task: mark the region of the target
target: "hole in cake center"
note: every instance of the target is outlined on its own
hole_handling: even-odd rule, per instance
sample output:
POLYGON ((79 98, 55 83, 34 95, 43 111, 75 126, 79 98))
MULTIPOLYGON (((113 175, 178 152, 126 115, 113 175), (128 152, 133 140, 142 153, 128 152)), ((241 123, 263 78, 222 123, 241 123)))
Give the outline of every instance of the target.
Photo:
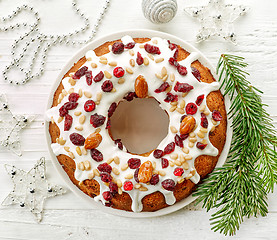
POLYGON ((141 154, 146 153, 156 148, 159 144, 166 136, 168 133, 169 119, 168 115, 164 110, 160 108, 158 101, 153 98, 136 98, 129 102, 125 100, 119 104, 111 118, 111 125, 110 132, 114 140, 115 139, 121 139, 123 144, 129 152, 136 154, 141 154))

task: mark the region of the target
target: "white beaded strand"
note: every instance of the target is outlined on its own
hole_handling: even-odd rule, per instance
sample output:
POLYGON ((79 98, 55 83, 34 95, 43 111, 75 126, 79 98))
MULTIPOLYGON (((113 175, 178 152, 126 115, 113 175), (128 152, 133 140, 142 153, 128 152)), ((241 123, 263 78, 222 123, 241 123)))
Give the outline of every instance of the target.
POLYGON ((47 35, 40 33, 38 26, 40 21, 39 13, 34 10, 34 8, 25 4, 20 7, 18 7, 9 15, 1 19, 4 24, 9 20, 11 20, 21 12, 27 11, 35 16, 35 22, 31 24, 25 23, 18 23, 5 27, 0 28, 0 32, 6 32, 10 30, 18 29, 22 27, 29 27, 29 30, 16 39, 12 45, 11 53, 12 59, 9 65, 6 66, 2 73, 5 81, 16 84, 24 84, 31 79, 40 77, 43 73, 45 64, 49 49, 53 46, 58 44, 75 45, 80 45, 85 44, 92 40, 95 36, 98 28, 105 14, 111 0, 105 0, 104 6, 102 8, 99 15, 96 19, 96 21, 92 29, 90 36, 85 40, 72 40, 72 36, 73 37, 88 30, 90 26, 89 19, 81 11, 78 7, 76 0, 72 0, 72 7, 74 11, 84 22, 84 26, 74 31, 61 35, 47 35), (38 43, 37 45, 27 69, 20 66, 21 60, 25 57, 27 52, 29 48, 37 39, 38 43), (14 68, 18 68, 22 72, 24 76, 21 81, 15 81, 11 80, 8 76, 8 72, 14 68), (41 60, 39 69, 36 73, 32 73, 33 67, 39 54, 41 51, 41 60), (17 58, 15 54, 17 47, 23 41, 25 41, 25 45, 22 50, 22 51, 17 58), (42 49, 41 46, 46 42, 46 46, 42 49), (35 37, 31 37, 32 35, 36 35, 35 37))

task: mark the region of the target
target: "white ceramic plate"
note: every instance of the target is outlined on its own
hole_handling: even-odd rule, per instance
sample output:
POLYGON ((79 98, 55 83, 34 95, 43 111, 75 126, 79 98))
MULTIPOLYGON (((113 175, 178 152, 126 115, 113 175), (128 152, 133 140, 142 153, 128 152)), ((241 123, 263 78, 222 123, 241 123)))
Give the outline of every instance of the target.
MULTIPOLYGON (((96 39, 79 50, 67 63, 62 69, 56 80, 51 92, 50 93, 48 101, 47 109, 51 108, 53 97, 53 95, 65 73, 82 57, 83 57, 88 50, 92 50, 106 42, 119 39, 125 35, 129 35, 132 37, 149 37, 147 38, 155 37, 159 37, 170 40, 172 42, 181 46, 186 50, 190 52, 197 52, 201 55, 198 59, 202 64, 210 69, 213 76, 217 79, 215 69, 209 60, 198 50, 194 47, 183 40, 172 35, 166 33, 150 30, 136 29, 138 30, 129 30, 118 32, 101 37, 96 39)), ((180 209, 194 201, 196 198, 191 195, 188 197, 178 202, 173 205, 154 212, 143 212, 137 213, 114 209, 106 206, 99 202, 95 202, 93 198, 90 197, 84 193, 72 183, 68 176, 59 163, 51 148, 51 141, 49 131, 49 126, 48 122, 45 122, 45 129, 48 147, 55 168, 62 177, 69 187, 77 196, 86 201, 91 205, 96 207, 108 213, 128 217, 142 218, 159 216, 171 213, 180 209)), ((232 136, 231 122, 228 120, 227 131, 227 136, 225 145, 217 164, 216 167, 219 167, 223 165, 227 157, 229 150, 231 142, 232 136)), ((229 97, 225 97, 225 103, 227 112, 230 105, 230 101, 229 97)))

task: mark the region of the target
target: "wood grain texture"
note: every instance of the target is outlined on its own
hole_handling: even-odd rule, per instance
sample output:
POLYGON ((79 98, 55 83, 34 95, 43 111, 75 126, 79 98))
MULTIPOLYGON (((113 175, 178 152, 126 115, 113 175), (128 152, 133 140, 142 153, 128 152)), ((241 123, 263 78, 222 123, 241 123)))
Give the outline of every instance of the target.
MULTIPOLYGON (((109 215, 98 210, 77 198, 73 193, 69 192, 66 195, 46 200, 44 217, 42 223, 37 224, 29 212, 17 206, 11 207, 0 207, 0 239, 118 239, 250 239, 276 239, 277 209, 277 193, 270 194, 268 199, 269 207, 269 213, 267 217, 246 219, 235 237, 225 237, 211 231, 209 221, 210 213, 206 213, 200 206, 195 207, 191 205, 175 213, 162 217, 146 219, 132 219, 109 215)), ((130 7, 127 0, 113 0, 106 16, 101 24, 97 36, 105 35, 115 31, 138 28, 143 28, 163 31, 177 36, 189 42, 202 51, 211 61, 215 66, 221 53, 232 53, 245 57, 249 65, 246 70, 250 73, 249 80, 257 87, 264 91, 263 102, 268 105, 267 109, 272 117, 276 128, 277 126, 277 19, 276 11, 277 1, 267 0, 233 0, 232 3, 242 3, 251 7, 249 12, 235 22, 235 30, 237 34, 237 45, 233 45, 222 40, 215 39, 199 44, 195 44, 195 36, 198 30, 199 24, 183 12, 184 6, 191 6, 204 3, 209 0, 194 0, 178 1, 179 8, 176 17, 169 23, 162 25, 153 24, 144 18, 141 9, 141 1, 133 1, 130 7)), ((28 171, 40 157, 45 156, 47 160, 47 176, 50 182, 66 185, 53 168, 47 149, 43 122, 48 96, 59 72, 68 59, 77 51, 79 47, 69 47, 58 45, 50 50, 44 75, 39 79, 35 79, 23 86, 13 86, 5 82, 0 74, 0 93, 5 93, 8 97, 10 109, 15 113, 22 114, 37 114, 35 121, 20 133, 23 157, 17 157, 0 146, 0 202, 12 190, 12 184, 3 167, 6 163, 13 164, 28 171)), ((29 3, 41 13, 41 23, 40 28, 47 33, 54 33, 67 32, 80 27, 79 19, 71 12, 70 1, 15 0, 11 1, 3 0, 0 4, 0 17, 5 15, 24 3, 29 3)), ((0 70, 2 71, 11 59, 10 52, 10 47, 14 39, 18 37, 20 30, 6 33, 0 32, 0 70)), ((80 7, 89 17, 93 25, 96 14, 101 6, 102 0, 89 1, 79 0, 80 7)), ((84 39, 85 35, 78 38, 84 39)))

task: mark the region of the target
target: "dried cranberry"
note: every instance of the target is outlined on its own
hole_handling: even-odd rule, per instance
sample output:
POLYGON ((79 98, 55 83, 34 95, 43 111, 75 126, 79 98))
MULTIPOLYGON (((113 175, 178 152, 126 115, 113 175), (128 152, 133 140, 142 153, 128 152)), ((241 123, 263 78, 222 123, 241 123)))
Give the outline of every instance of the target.
POLYGON ((110 202, 105 202, 105 206, 107 207, 111 207, 112 205, 113 204, 109 201, 110 202))
POLYGON ((156 185, 159 181, 159 175, 157 174, 153 174, 150 180, 150 184, 152 185, 156 185))
POLYGON ((160 87, 153 91, 156 93, 160 93, 166 91, 166 89, 170 86, 167 82, 163 82, 165 83, 162 83, 160 87))
POLYGON ((125 47, 126 49, 130 49, 134 48, 135 44, 135 42, 131 42, 125 45, 125 47))
POLYGON ((162 168, 167 168, 169 165, 169 161, 165 158, 161 158, 161 164, 162 168))
POLYGON ((96 105, 95 106, 95 102, 92 100, 87 100, 84 105, 84 109, 86 112, 90 112, 94 110, 96 105))
POLYGON ((79 79, 83 76, 84 76, 86 72, 88 69, 88 67, 84 66, 83 67, 76 71, 75 74, 71 77, 74 79, 79 79))
POLYGON ((168 39, 169 48, 172 50, 176 49, 177 47, 177 45, 173 43, 171 43, 168 39))
POLYGON ((111 92, 113 88, 113 84, 112 81, 108 80, 104 81, 101 87, 101 89, 105 92, 111 92))
POLYGON ((111 201, 112 197, 113 197, 110 191, 106 191, 102 193, 103 198, 107 201, 111 201))
POLYGON ((162 186, 165 190, 172 191, 174 190, 175 184, 174 180, 170 179, 167 179, 161 182, 162 186))
POLYGON ((108 183, 112 181, 112 177, 109 173, 105 172, 101 172, 103 173, 100 173, 100 177, 102 181, 108 183))
POLYGON ((121 67, 116 67, 113 71, 113 73, 115 77, 120 78, 124 76, 125 72, 123 68, 121 67))
POLYGON ((187 75, 187 68, 181 65, 178 65, 177 68, 178 73, 183 76, 187 75))
POLYGON ((117 105, 114 101, 110 106, 108 112, 108 117, 111 117, 116 109, 117 107, 117 105))
POLYGON ((157 47, 146 43, 144 46, 145 51, 151 54, 161 54, 160 49, 157 47))
POLYGON ((174 53, 173 58, 177 60, 179 51, 179 49, 177 48, 174 53))
POLYGON ((116 183, 112 182, 110 182, 109 187, 110 191, 113 195, 117 193, 118 193, 118 187, 116 183))
POLYGON ((67 102, 64 104, 64 108, 68 110, 72 110, 77 108, 78 104, 77 102, 67 102))
POLYGON ((111 122, 109 118, 106 125, 106 129, 109 129, 111 126, 111 122))
POLYGON ((96 112, 95 114, 91 115, 90 120, 90 122, 94 128, 96 128, 104 124, 106 117, 102 115, 98 115, 96 112))
POLYGON ((186 107, 186 113, 192 115, 194 115, 197 111, 197 105, 193 103, 188 103, 186 107))
POLYGON ((101 71, 93 78, 94 82, 100 82, 104 77, 104 73, 101 71))
POLYGON ((181 137, 180 136, 176 134, 176 135, 174 139, 176 145, 182 148, 183 148, 184 144, 183 146, 183 141, 181 137))
POLYGON ((117 139, 113 142, 115 142, 116 145, 117 143, 118 148, 121 150, 123 150, 123 145, 121 141, 121 139, 117 139))
POLYGON ((204 94, 203 94, 199 96, 198 96, 195 103, 199 106, 200 106, 204 99, 204 94))
POLYGON ((128 165, 130 169, 134 169, 139 168, 141 164, 141 160, 137 158, 130 158, 127 163, 128 163, 128 165))
POLYGON ((193 86, 192 86, 187 83, 181 83, 177 81, 174 87, 174 90, 177 92, 183 92, 183 93, 191 91, 193 88, 193 86))
POLYGON ((93 159, 97 162, 101 162, 103 159, 103 155, 99 150, 95 149, 91 149, 90 153, 92 158, 93 159))
POLYGON ((192 73, 196 79, 200 82, 201 76, 201 75, 198 69, 197 69, 193 67, 191 67, 192 73))
POLYGON ((97 169, 101 172, 105 172, 110 174, 112 170, 112 167, 107 163, 103 163, 99 165, 98 165, 97 169))
POLYGON ((81 135, 77 133, 73 133, 69 135, 70 139, 70 140, 74 145, 79 146, 83 146, 85 141, 85 138, 81 135))
POLYGON ((125 181, 123 187, 125 191, 131 191, 133 188, 133 183, 130 181, 125 181))
POLYGON ((164 152, 162 150, 158 149, 157 149, 153 152, 153 156, 158 159, 162 157, 164 154, 164 152))
POLYGON ((183 141, 187 139, 189 136, 189 134, 181 134, 180 137, 183 141))
POLYGON ((215 110, 213 110, 212 115, 213 120, 217 121, 221 121, 223 119, 219 111, 215 110))
POLYGON ((172 57, 170 59, 169 57, 169 61, 168 59, 170 65, 177 67, 180 65, 177 61, 177 60, 172 57))
POLYGON ((137 183, 139 183, 138 175, 139 169, 140 168, 137 168, 134 173, 134 178, 137 183))
POLYGON ((87 71, 85 74, 87 84, 90 86, 92 83, 92 71, 87 71))
POLYGON ((163 100, 166 102, 174 102, 178 101, 178 96, 171 93, 167 93, 166 98, 163 100))
POLYGON ((137 56, 136 61, 138 65, 142 65, 143 63, 143 59, 140 53, 138 52, 137 51, 137 56))
POLYGON ((124 44, 121 42, 115 42, 112 46, 112 52, 115 54, 121 54, 124 50, 124 44))
POLYGON ((185 171, 181 168, 177 168, 179 167, 175 168, 174 172, 173 172, 175 176, 182 176, 182 175, 184 172, 185 171))
POLYGON ((64 126, 64 131, 69 131, 72 125, 73 120, 72 116, 71 116, 67 114, 65 117, 64 126))
POLYGON ((200 125, 204 128, 207 128, 208 126, 208 121, 206 115, 203 113, 201 113, 201 121, 200 125))
POLYGON ((164 154, 168 154, 172 153, 175 149, 175 144, 176 143, 172 142, 170 143, 166 146, 164 150, 164 154))
POLYGON ((68 114, 68 110, 64 107, 64 104, 59 110, 59 115, 62 117, 64 117, 68 114))
POLYGON ((132 101, 134 97, 137 97, 135 93, 136 92, 128 92, 130 93, 126 94, 127 95, 122 98, 125 99, 128 101, 132 101))
POLYGON ((77 102, 79 98, 80 97, 78 93, 71 93, 68 98, 69 102, 77 102))
POLYGON ((200 149, 201 150, 206 149, 204 148, 208 145, 206 144, 204 144, 200 142, 197 142, 196 147, 200 149))

